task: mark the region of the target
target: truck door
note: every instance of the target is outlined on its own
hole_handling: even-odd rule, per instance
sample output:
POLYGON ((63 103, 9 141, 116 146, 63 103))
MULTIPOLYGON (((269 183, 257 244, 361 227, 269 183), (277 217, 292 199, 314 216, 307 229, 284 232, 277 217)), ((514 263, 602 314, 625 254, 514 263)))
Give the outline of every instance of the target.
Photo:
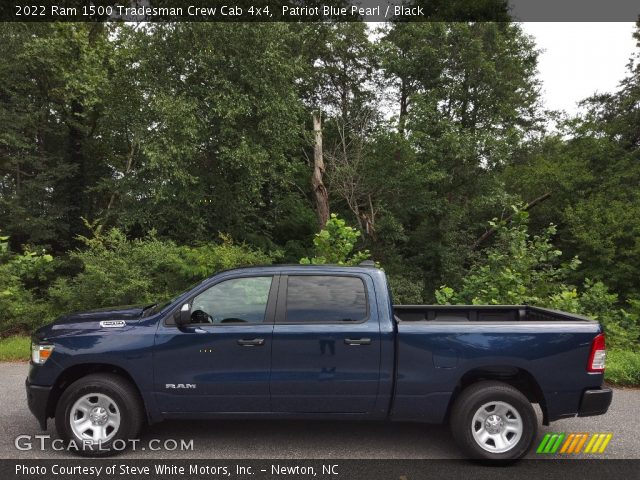
POLYGON ((179 329, 170 321, 158 328, 154 350, 154 381, 157 403, 162 412, 186 413, 253 412, 270 412, 269 382, 274 314, 277 295, 278 276, 243 276, 234 278, 226 278, 195 293, 189 304, 191 312, 191 325, 179 329))
POLYGON ((311 413, 367 413, 373 410, 377 395, 380 372, 380 331, 376 305, 373 296, 373 283, 368 275, 292 274, 281 276, 272 352, 271 398, 273 412, 311 413))

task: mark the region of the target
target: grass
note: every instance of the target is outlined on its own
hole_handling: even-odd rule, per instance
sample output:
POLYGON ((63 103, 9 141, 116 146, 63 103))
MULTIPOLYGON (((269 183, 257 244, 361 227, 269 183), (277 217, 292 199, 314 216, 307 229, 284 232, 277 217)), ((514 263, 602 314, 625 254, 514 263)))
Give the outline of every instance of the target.
POLYGON ((607 349, 605 377, 606 381, 613 384, 623 386, 640 386, 640 352, 607 349))
POLYGON ((12 336, 6 338, 0 339, 0 361, 28 361, 30 357, 30 338, 27 336, 12 336))

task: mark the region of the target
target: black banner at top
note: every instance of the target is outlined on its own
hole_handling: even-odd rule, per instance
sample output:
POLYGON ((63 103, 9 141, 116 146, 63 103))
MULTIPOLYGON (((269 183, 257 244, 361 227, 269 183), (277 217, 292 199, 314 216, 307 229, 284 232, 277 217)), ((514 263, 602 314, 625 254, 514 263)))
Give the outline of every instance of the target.
POLYGON ((525 22, 556 21, 623 22, 637 21, 640 13, 640 1, 636 0, 314 0, 307 1, 297 0, 280 1, 264 0, 3 0, 0 10, 0 21, 33 22, 76 21, 101 22, 107 21, 156 22, 206 21, 213 22, 266 22, 283 21, 294 22, 349 21, 384 22, 401 21, 501 21, 512 20, 525 22))

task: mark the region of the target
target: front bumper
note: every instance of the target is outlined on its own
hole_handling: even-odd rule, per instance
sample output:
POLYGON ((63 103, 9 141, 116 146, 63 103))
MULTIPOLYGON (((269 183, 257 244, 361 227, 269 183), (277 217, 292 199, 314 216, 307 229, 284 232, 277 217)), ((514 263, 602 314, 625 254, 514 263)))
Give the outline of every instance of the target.
POLYGON ((608 388, 589 390, 584 391, 581 400, 578 415, 579 417, 601 415, 607 412, 612 400, 612 390, 608 388))
POLYGON ((27 378, 25 383, 27 396, 28 406, 33 415, 35 416, 39 423, 42 430, 46 430, 47 428, 48 405, 52 387, 32 385, 27 378))

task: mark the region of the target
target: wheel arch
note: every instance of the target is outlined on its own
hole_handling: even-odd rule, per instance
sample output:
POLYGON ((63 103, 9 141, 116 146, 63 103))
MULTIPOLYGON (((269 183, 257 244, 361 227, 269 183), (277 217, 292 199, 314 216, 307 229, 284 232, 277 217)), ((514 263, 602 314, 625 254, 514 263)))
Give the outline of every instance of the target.
POLYGON ((120 366, 107 363, 84 363, 71 366, 66 369, 57 377, 52 389, 47 405, 47 417, 54 417, 58 401, 66 389, 76 381, 90 374, 103 373, 115 374, 125 379, 133 386, 139 397, 140 402, 148 421, 150 422, 149 409, 146 403, 145 398, 133 377, 127 370, 120 366))
POLYGON ((543 425, 549 425, 546 401, 543 391, 533 375, 527 370, 523 368, 510 365, 503 365, 497 364, 474 368, 465 372, 459 379, 454 389, 450 399, 446 414, 447 421, 449 419, 452 407, 462 391, 474 384, 479 382, 488 380, 499 381, 514 387, 527 397, 530 403, 538 403, 543 413, 543 425))

